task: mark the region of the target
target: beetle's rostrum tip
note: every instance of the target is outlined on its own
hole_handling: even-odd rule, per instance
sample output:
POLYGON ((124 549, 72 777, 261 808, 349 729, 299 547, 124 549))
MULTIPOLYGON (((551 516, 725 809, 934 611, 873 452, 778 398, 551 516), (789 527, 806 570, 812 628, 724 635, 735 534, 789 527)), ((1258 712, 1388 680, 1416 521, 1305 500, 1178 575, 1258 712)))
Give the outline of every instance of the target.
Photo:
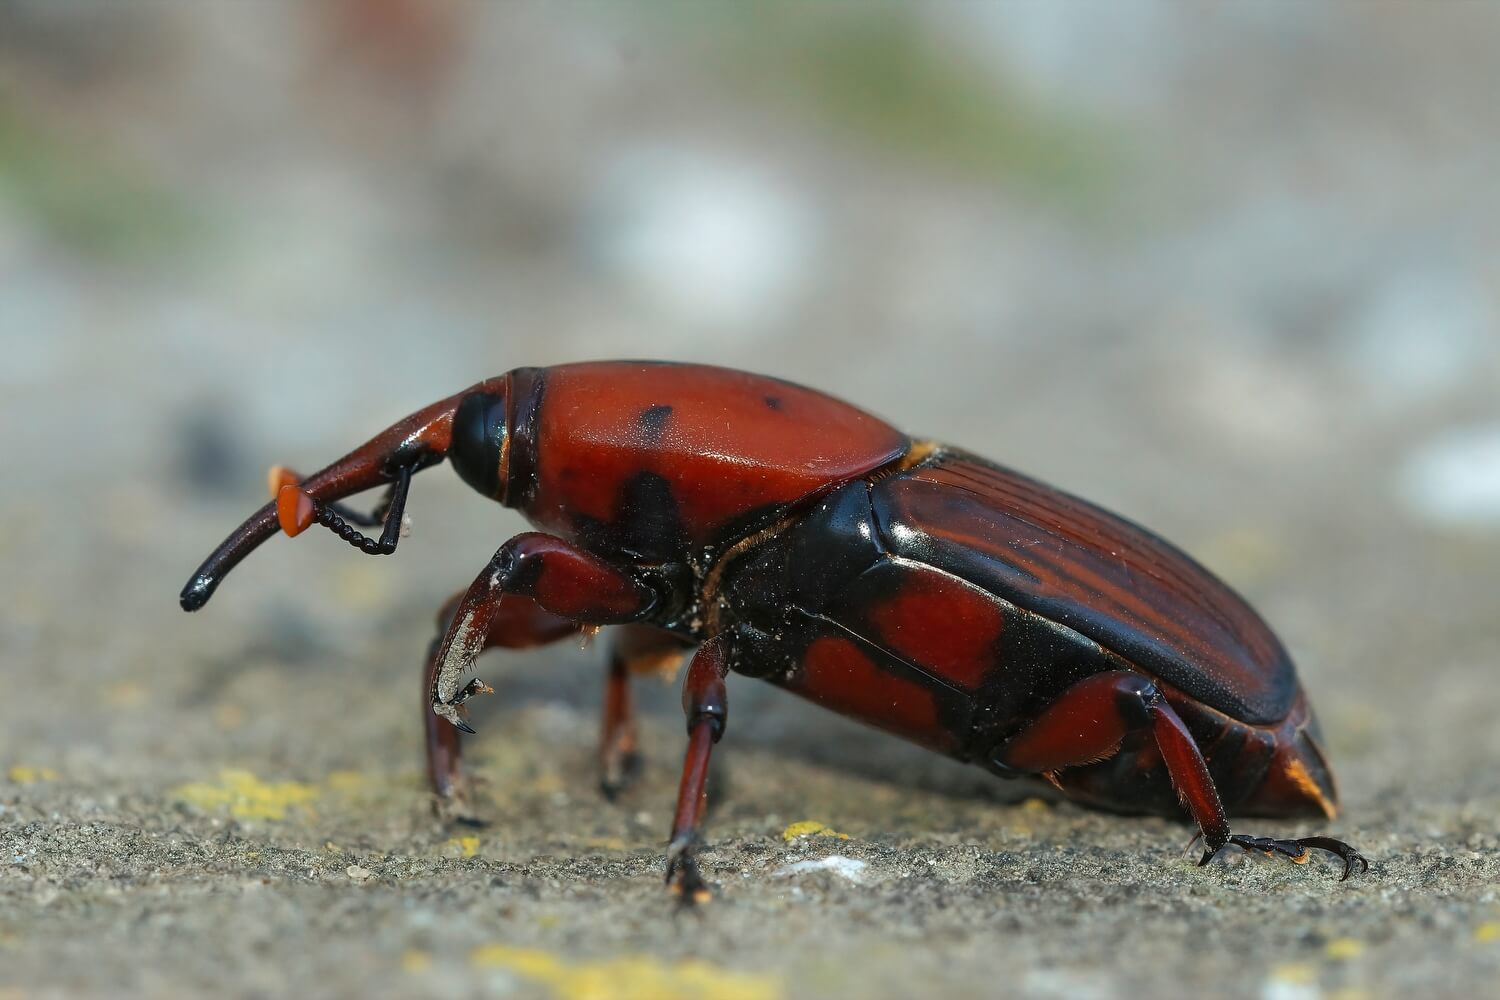
POLYGON ((184 611, 191 612, 196 611, 204 606, 212 595, 217 583, 212 577, 201 574, 194 576, 182 590, 179 597, 180 605, 184 611))

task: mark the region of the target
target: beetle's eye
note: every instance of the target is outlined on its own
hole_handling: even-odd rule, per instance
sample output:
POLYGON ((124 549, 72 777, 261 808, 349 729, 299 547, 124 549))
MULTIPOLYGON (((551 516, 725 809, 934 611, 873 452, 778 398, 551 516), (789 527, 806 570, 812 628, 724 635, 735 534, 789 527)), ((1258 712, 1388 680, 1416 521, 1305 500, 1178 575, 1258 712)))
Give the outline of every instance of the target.
POLYGON ((504 394, 474 392, 463 398, 455 414, 448 459, 462 480, 478 492, 493 499, 502 499, 506 487, 502 477, 501 462, 507 435, 506 398, 504 394))

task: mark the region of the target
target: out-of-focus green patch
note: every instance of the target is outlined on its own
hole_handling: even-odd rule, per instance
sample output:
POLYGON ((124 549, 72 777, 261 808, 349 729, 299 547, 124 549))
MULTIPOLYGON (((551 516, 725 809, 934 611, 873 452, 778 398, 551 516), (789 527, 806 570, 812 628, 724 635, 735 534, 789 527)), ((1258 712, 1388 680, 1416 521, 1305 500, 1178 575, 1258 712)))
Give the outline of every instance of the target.
POLYGON ((12 203, 37 220, 61 242, 79 251, 114 256, 159 252, 181 242, 189 234, 190 226, 186 207, 162 188, 79 141, 65 139, 47 125, 0 98, 0 199, 12 203))
MULTIPOLYGON (((838 138, 873 144, 892 153, 1018 187, 1083 209, 1102 205, 1109 198, 1108 183, 1127 159, 1123 137, 1076 110, 1044 105, 1006 85, 1003 67, 992 73, 925 26, 920 18, 899 4, 807 4, 797 0, 695 7, 702 23, 731 56, 724 64, 752 94, 759 93, 815 119, 838 138)), ((676 20, 686 12, 679 4, 664 5, 676 20)))
POLYGON ((58 779, 58 772, 51 768, 20 764, 11 766, 6 773, 7 778, 12 784, 25 785, 46 781, 54 781, 58 779))

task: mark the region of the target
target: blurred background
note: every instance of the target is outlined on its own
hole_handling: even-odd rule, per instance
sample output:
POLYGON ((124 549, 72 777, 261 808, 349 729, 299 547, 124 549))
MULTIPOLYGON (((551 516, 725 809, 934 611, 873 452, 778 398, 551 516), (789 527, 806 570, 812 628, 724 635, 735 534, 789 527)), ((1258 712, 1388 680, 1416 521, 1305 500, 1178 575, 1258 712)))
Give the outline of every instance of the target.
POLYGON ((195 990, 230 970, 247 991, 323 975, 330 991, 390 988, 395 966, 452 988, 566 994, 579 984, 528 974, 483 942, 517 941, 607 972, 622 954, 707 958, 763 977, 715 981, 700 994, 797 995, 790 982, 881 997, 939 980, 960 995, 1004 972, 1020 994, 1108 996, 1134 982, 1162 992, 1245 969, 1247 996, 1467 986, 1497 970, 1496 837, 1500 635, 1500 154, 1500 7, 1476 3, 1166 3, 737 4, 344 0, 119 4, 0 0, 0 422, 8 437, 0 494, 0 839, 0 988, 195 990), (589 796, 598 650, 527 656, 478 716, 477 766, 526 791, 537 830, 502 825, 462 851, 424 815, 417 768, 417 667, 434 611, 518 525, 440 470, 415 482, 412 535, 393 560, 363 560, 327 536, 264 546, 193 619, 178 612, 175 595, 201 557, 264 498, 263 470, 277 461, 309 472, 417 407, 507 368, 611 356, 695 360, 763 371, 840 394, 914 432, 963 445, 1128 514, 1175 540, 1248 595, 1292 647, 1329 735, 1348 810, 1341 834, 1382 859, 1394 895, 1330 894, 1327 873, 1232 864, 1270 913, 1290 893, 1307 918, 1357 928, 1290 937, 1209 907, 1205 933, 1235 942, 1241 956, 1200 954, 1178 930, 1142 943, 1139 909, 1186 836, 1178 826, 1058 810, 1024 828, 988 782, 739 683, 730 790, 708 832, 728 861, 783 849, 780 827, 809 813, 854 835, 872 872, 907 870, 906 852, 979 851, 941 905, 892 876, 864 895, 825 875, 804 888, 833 911, 835 971, 761 919, 790 899, 786 881, 747 876, 744 902, 714 915, 746 950, 705 953, 663 916, 655 882, 680 737, 673 693, 647 694, 653 764, 629 825, 589 796), (471 921, 452 938, 401 922, 399 878, 364 860, 392 890, 357 976, 327 948, 270 958, 267 948, 364 919, 352 897, 303 893, 336 840, 378 857, 432 857, 429 888, 471 921), (1006 924, 1010 875, 1077 848, 1109 862, 1052 899, 1028 897, 1030 931, 1006 924), (234 804, 276 788, 329 789, 332 773, 370 792, 278 818, 234 804), (222 907, 249 871, 273 887, 249 912, 260 950, 218 938, 222 907), (1081 908, 1096 908, 1107 948, 1049 953, 1081 908), (96 971, 59 971, 52 943, 100 939, 96 971), (231 836, 284 851, 286 871, 262 872, 231 836), (162 884, 205 900, 155 922, 162 884), (629 913, 604 929, 576 893, 629 913), (154 856, 173 837, 206 869, 154 856), (616 876, 567 863, 588 853, 614 860, 616 876), (892 949, 941 930, 915 963, 892 949), (921 910, 930 920, 892 937, 892 923, 921 910))

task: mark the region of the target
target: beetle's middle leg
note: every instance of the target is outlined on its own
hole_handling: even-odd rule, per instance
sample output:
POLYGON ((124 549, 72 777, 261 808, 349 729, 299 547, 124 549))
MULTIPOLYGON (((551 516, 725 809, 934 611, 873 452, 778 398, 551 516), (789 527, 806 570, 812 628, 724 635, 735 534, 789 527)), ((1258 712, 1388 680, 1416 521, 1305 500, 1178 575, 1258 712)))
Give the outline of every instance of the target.
POLYGON ((652 626, 631 623, 612 630, 603 706, 599 751, 601 792, 612 800, 632 783, 638 774, 641 761, 639 752, 635 709, 630 684, 631 674, 656 673, 672 677, 679 667, 687 642, 671 633, 652 626))
POLYGON ((1128 671, 1112 671, 1093 675, 1068 688, 1028 726, 991 753, 991 767, 998 771, 1041 774, 1050 778, 1062 769, 1105 760, 1117 752, 1127 735, 1145 732, 1151 735, 1180 798, 1200 828, 1207 848, 1199 864, 1204 865, 1227 844, 1283 856, 1299 864, 1307 862, 1310 848, 1328 851, 1343 859, 1345 879, 1356 864, 1368 869, 1367 861, 1349 845, 1326 836, 1284 840, 1231 834, 1228 818, 1202 753, 1181 719, 1149 677, 1128 671))
POLYGON ((725 683, 728 667, 725 638, 722 634, 701 645, 692 659, 683 688, 683 702, 689 739, 667 855, 666 879, 669 889, 685 904, 707 902, 712 896, 698 869, 695 856, 698 839, 698 828, 706 803, 706 783, 713 746, 722 736, 727 724, 727 692, 725 683))

